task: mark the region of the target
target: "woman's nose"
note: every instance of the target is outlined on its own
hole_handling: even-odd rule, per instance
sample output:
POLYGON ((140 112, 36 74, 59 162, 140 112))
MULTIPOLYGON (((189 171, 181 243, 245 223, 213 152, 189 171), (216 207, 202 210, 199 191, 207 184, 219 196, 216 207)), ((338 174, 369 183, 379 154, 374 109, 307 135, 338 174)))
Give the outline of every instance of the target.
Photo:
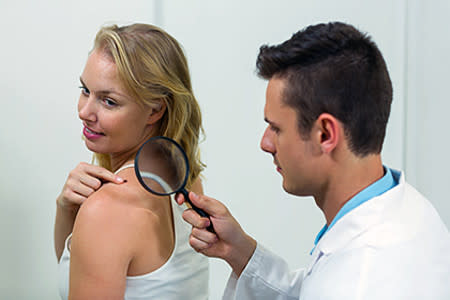
POLYGON ((87 121, 92 122, 96 121, 96 115, 95 102, 91 95, 88 97, 81 95, 78 104, 78 110, 79 118, 84 121, 87 121))

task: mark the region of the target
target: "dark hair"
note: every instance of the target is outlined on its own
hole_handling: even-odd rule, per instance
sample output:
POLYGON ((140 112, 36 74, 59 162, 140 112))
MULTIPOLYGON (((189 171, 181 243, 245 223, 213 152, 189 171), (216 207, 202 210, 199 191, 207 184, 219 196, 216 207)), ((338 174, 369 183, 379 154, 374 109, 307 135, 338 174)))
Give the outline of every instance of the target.
POLYGON ((260 49, 256 64, 258 73, 262 78, 268 79, 275 77, 285 80, 286 84, 283 93, 283 101, 297 111, 299 134, 306 139, 316 119, 323 113, 329 113, 343 123, 345 133, 351 151, 360 157, 381 152, 392 100, 392 86, 385 62, 379 49, 369 36, 362 33, 350 25, 338 22, 310 26, 296 33, 288 40, 278 45, 273 46, 263 45, 260 49))

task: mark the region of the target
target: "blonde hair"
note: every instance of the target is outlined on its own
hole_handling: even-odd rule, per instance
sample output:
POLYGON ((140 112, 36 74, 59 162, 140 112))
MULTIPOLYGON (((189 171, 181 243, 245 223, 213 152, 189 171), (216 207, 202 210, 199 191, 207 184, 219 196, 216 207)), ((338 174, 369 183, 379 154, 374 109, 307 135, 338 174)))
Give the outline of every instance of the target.
MULTIPOLYGON (((193 94, 187 61, 182 49, 178 42, 170 35, 156 26, 145 24, 134 24, 121 27, 114 25, 101 28, 95 39, 94 49, 105 51, 115 63, 118 71, 118 75, 128 93, 139 103, 157 109, 161 107, 161 102, 165 103, 166 109, 154 135, 162 135, 173 139, 179 143, 185 150, 189 161, 191 170, 187 183, 188 188, 198 176, 205 166, 201 161, 198 146, 200 133, 204 133, 201 123, 201 114, 199 105, 193 94)), ((99 165, 112 171, 109 154, 94 153, 94 159, 99 165)))

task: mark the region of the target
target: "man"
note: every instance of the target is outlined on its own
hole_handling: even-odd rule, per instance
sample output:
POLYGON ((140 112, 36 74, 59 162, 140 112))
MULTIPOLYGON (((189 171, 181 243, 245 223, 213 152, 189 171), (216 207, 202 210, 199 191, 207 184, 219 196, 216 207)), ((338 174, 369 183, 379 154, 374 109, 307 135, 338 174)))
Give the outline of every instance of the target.
MULTIPOLYGON (((210 219, 202 218, 192 210, 185 211, 183 216, 193 227, 190 242, 192 247, 207 256, 221 258, 228 262, 233 271, 224 294, 225 299, 450 299, 450 234, 430 202, 405 182, 404 174, 383 165, 380 156, 392 99, 392 86, 383 57, 373 41, 350 25, 340 23, 328 23, 308 27, 280 45, 261 47, 257 62, 258 74, 268 80, 264 115, 268 125, 261 142, 261 148, 272 155, 277 169, 283 178, 283 188, 289 193, 299 196, 313 196, 317 205, 325 214, 326 224, 317 236, 309 267, 291 272, 282 259, 271 253, 244 232, 223 204, 212 198, 191 193, 192 203, 210 214, 210 219), (215 233, 206 230, 211 222, 215 233)), ((180 204, 184 200, 180 194, 177 199, 180 204)))

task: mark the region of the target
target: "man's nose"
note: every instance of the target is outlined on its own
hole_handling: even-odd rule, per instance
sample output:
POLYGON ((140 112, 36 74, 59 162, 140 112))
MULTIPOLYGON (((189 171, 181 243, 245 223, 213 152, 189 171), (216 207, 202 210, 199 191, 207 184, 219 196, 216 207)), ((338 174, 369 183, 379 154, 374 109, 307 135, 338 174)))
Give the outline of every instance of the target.
POLYGON ((260 146, 262 150, 269 153, 274 154, 275 150, 272 140, 272 133, 271 133, 269 128, 267 127, 265 130, 260 143, 260 146))

